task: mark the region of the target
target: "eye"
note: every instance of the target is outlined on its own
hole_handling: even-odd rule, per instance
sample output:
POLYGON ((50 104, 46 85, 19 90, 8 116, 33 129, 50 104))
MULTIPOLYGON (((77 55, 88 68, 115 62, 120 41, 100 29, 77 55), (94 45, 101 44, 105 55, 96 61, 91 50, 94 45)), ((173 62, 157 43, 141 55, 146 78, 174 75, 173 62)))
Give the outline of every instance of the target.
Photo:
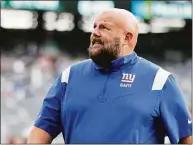
POLYGON ((94 24, 93 28, 96 28, 96 24, 94 24))
POLYGON ((111 30, 109 28, 104 25, 101 25, 100 28, 102 29, 111 30))
POLYGON ((95 30, 96 26, 95 23, 93 27, 95 30))
POLYGON ((102 30, 103 29, 107 29, 107 27, 103 25, 101 25, 102 30))

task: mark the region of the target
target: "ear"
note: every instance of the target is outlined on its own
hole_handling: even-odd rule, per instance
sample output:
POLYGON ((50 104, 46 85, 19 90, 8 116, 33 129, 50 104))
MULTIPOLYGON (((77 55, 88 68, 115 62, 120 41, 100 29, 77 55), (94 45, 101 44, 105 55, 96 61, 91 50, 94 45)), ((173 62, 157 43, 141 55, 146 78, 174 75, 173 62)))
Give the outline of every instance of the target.
POLYGON ((127 32, 126 37, 125 35, 125 40, 128 45, 132 48, 133 46, 133 34, 131 32, 127 32))
POLYGON ((125 37, 125 41, 126 39, 127 43, 130 43, 131 42, 133 38, 133 34, 131 32, 127 32, 126 36, 125 37))

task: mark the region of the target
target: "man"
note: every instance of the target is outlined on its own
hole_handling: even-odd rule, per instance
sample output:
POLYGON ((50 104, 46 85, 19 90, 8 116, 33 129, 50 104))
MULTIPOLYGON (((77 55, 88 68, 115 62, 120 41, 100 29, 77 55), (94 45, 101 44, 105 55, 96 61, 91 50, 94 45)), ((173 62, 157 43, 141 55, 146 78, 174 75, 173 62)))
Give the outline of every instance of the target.
POLYGON ((94 23, 94 30, 91 35, 90 40, 90 45, 88 52, 91 59, 73 65, 67 68, 56 80, 44 100, 42 109, 36 122, 28 138, 28 143, 51 143, 54 138, 62 131, 65 143, 69 144, 78 143, 80 144, 91 143, 95 144, 104 143, 164 143, 164 138, 167 134, 171 143, 191 143, 192 127, 190 115, 184 103, 183 96, 174 79, 171 73, 152 63, 138 56, 134 51, 135 46, 137 42, 138 32, 138 25, 134 16, 126 10, 113 8, 99 14, 94 23))

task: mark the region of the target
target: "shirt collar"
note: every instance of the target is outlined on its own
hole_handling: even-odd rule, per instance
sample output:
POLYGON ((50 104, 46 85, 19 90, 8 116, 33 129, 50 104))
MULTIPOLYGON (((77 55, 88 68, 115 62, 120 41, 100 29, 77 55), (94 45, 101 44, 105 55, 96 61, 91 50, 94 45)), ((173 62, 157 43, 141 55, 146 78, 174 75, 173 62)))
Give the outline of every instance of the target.
POLYGON ((137 61, 138 56, 137 55, 134 51, 129 55, 125 56, 124 56, 116 59, 112 61, 110 67, 105 69, 101 67, 94 63, 95 68, 98 70, 114 71, 118 70, 126 65, 130 66, 134 65, 137 61))

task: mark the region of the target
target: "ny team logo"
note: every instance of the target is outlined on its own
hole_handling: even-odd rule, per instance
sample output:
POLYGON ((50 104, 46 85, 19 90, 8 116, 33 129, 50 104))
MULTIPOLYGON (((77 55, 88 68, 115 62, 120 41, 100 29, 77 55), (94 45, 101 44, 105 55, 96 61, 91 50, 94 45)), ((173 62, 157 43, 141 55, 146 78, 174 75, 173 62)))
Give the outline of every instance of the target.
POLYGON ((122 75, 121 84, 120 82, 120 87, 131 87, 133 82, 134 82, 135 78, 135 75, 133 74, 127 73, 123 73, 122 75))

